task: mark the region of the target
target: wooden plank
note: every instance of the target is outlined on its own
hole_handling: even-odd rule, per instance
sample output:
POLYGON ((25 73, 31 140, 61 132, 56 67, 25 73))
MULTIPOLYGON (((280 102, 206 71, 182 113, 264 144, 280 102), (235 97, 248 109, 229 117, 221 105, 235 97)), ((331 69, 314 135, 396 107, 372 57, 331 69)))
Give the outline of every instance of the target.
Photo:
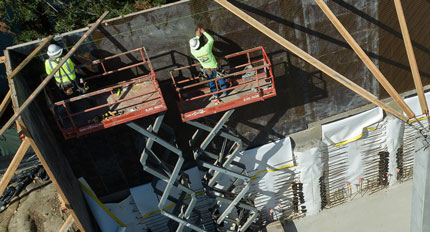
POLYGON ((70 215, 68 217, 61 228, 60 228, 59 232, 67 232, 71 227, 74 221, 73 217, 74 216, 70 215))
POLYGON ((1 179, 0 184, 0 196, 3 194, 6 188, 14 174, 18 167, 18 166, 23 158, 28 149, 30 145, 30 141, 26 138, 21 144, 13 158, 7 170, 1 179))
POLYGON ((312 65, 351 90, 373 103, 405 122, 407 122, 408 118, 402 114, 391 107, 390 107, 381 101, 375 96, 334 70, 315 58, 299 48, 287 40, 264 25, 250 16, 232 4, 224 0, 214 0, 218 3, 237 16, 257 29, 261 32, 269 37, 287 49, 312 65))
POLYGON ((11 90, 9 90, 3 100, 1 104, 0 105, 0 118, 1 118, 3 114, 7 108, 7 107, 11 101, 11 90))
POLYGON ((24 102, 11 118, 7 121, 5 125, 1 128, 0 133, 1 136, 13 123, 28 106, 45 87, 48 83, 53 77, 54 75, 69 58, 75 53, 77 49, 90 34, 101 24, 102 20, 106 17, 109 12, 107 11, 93 24, 92 24, 90 28, 79 40, 61 60, 57 66, 52 70, 51 74, 46 77, 42 82, 24 102))
POLYGON ((387 79, 366 54, 356 41, 346 29, 343 25, 329 8, 323 0, 315 0, 316 2, 332 23, 343 37, 348 43, 355 52, 378 81, 399 106, 406 114, 410 118, 414 118, 415 115, 411 108, 408 106, 400 95, 388 81, 387 79))
POLYGON ((30 62, 33 57, 39 53, 41 49, 43 49, 46 45, 48 43, 52 40, 54 36, 52 35, 50 35, 35 49, 16 67, 8 77, 9 79, 13 79, 14 76, 18 73, 30 62))
POLYGON ((5 56, 1 56, 0 59, 0 63, 5 63, 5 56))
POLYGON ((420 104, 422 111, 422 113, 428 115, 429 112, 425 97, 422 83, 418 67, 412 45, 408 29, 400 0, 394 0, 396 10, 399 21, 402 34, 408 58, 410 65, 413 78, 417 93, 420 104))

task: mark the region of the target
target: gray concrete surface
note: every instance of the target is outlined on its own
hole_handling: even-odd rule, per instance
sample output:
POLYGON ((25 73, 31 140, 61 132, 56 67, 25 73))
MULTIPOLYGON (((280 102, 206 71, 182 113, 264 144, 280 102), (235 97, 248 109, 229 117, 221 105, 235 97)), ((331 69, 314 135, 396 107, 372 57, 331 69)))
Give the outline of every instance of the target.
POLYGON ((299 219, 294 221, 294 226, 290 226, 286 231, 309 232, 321 231, 340 232, 360 232, 364 231, 371 232, 404 232, 409 231, 410 227, 411 204, 412 188, 412 180, 399 184, 395 185, 388 189, 380 191, 371 195, 366 195, 361 198, 351 201, 331 209, 324 210, 320 214, 299 219))
POLYGON ((417 137, 415 141, 415 160, 413 184, 412 197, 411 222, 411 232, 421 232, 430 231, 430 221, 428 220, 430 216, 430 194, 428 194, 430 190, 430 173, 429 169, 430 165, 430 160, 429 156, 430 154, 429 143, 430 139, 422 137, 418 132, 417 137))

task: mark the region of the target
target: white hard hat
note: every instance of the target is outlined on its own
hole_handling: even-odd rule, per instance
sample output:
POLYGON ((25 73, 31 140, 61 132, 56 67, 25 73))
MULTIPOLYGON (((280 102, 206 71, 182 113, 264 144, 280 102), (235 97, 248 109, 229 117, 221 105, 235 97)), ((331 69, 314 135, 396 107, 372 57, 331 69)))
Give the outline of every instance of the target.
POLYGON ((191 49, 195 49, 199 48, 200 44, 200 42, 198 38, 196 37, 195 37, 191 39, 190 40, 189 42, 191 49))
POLYGON ((48 50, 47 53, 49 57, 56 58, 60 56, 61 56, 63 50, 64 49, 59 46, 55 44, 51 44, 48 46, 48 50))

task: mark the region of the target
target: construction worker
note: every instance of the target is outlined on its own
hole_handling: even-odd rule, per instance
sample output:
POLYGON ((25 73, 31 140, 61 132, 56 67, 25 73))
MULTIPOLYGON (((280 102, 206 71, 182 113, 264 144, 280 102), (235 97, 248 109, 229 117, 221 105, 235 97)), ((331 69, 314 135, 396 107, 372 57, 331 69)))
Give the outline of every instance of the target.
MULTIPOLYGON (((205 73, 209 80, 217 77, 217 72, 218 64, 213 54, 212 50, 214 42, 213 37, 202 28, 198 28, 196 31, 196 37, 192 38, 189 42, 191 50, 191 54, 198 60, 203 68, 205 73), (200 38, 202 34, 206 37, 207 43, 202 46, 201 47, 200 38)), ((221 90, 226 89, 226 84, 224 79, 219 79, 218 82, 221 90)), ((211 81, 209 85, 211 92, 216 92, 217 88, 215 82, 211 81)), ((215 94, 212 96, 218 99, 219 95, 215 94)), ((221 95, 226 95, 227 93, 225 90, 221 95)))
MULTIPOLYGON (((54 75, 55 80, 58 87, 68 96, 72 95, 77 91, 82 93, 86 93, 86 87, 81 87, 79 82, 78 82, 75 70, 74 65, 70 58, 69 58, 54 75)), ((47 56, 48 55, 50 59, 45 60, 45 69, 48 76, 52 72, 62 59, 61 57, 63 49, 59 46, 55 44, 52 44, 48 46, 47 56)), ((78 79, 82 82, 82 79, 78 79)))

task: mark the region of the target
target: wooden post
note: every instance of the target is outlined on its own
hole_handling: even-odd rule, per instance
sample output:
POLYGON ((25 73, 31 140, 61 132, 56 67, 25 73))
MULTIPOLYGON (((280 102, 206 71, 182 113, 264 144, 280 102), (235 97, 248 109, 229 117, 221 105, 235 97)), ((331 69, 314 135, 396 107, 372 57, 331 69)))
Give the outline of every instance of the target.
POLYGON ((238 8, 232 4, 225 0, 214 0, 218 3, 239 17, 246 22, 253 26, 260 31, 287 49, 312 65, 343 85, 350 89, 361 96, 380 107, 387 112, 392 114, 401 120, 407 123, 408 118, 391 107, 390 107, 381 101, 375 96, 369 92, 348 79, 339 73, 329 67, 317 59, 302 50, 267 27, 261 23, 245 13, 238 8))
POLYGON ((27 65, 35 55, 37 55, 41 49, 43 49, 46 45, 48 43, 52 40, 54 36, 52 35, 50 35, 35 49, 14 69, 10 75, 8 75, 8 78, 11 79, 27 65))
POLYGON ((0 105, 0 118, 1 118, 7 107, 11 101, 11 90, 9 90, 3 100, 1 104, 0 105))
POLYGON ((102 20, 106 17, 109 12, 107 11, 93 24, 92 24, 90 28, 80 39, 70 50, 61 60, 56 67, 52 71, 33 92, 25 101, 15 112, 15 113, 6 123, 1 129, 0 131, 0 135, 2 135, 12 124, 28 106, 36 97, 43 89, 53 77, 54 75, 69 58, 75 53, 77 49, 90 34, 101 24, 102 20))
POLYGON ((422 111, 422 113, 428 115, 429 112, 425 97, 421 79, 419 72, 412 45, 405 18, 400 0, 394 0, 396 10, 399 21, 402 34, 408 58, 410 65, 413 78, 417 93, 420 104, 422 111))
POLYGON ((355 52, 360 58, 373 75, 375 76, 378 81, 399 106, 406 114, 410 118, 414 118, 415 115, 411 108, 407 105, 403 99, 386 78, 371 60, 366 54, 363 50, 346 29, 343 25, 329 8, 323 0, 315 0, 316 2, 332 23, 343 37, 348 43, 355 52))
POLYGON ((69 215, 67 219, 64 223, 62 227, 60 228, 59 232, 67 232, 71 227, 73 223, 74 222, 73 217, 72 215, 69 215))
POLYGON ((12 160, 6 172, 1 179, 0 184, 0 196, 3 194, 7 186, 12 178, 20 163, 27 151, 30 145, 30 143, 28 139, 24 139, 24 140, 21 144, 12 160))

